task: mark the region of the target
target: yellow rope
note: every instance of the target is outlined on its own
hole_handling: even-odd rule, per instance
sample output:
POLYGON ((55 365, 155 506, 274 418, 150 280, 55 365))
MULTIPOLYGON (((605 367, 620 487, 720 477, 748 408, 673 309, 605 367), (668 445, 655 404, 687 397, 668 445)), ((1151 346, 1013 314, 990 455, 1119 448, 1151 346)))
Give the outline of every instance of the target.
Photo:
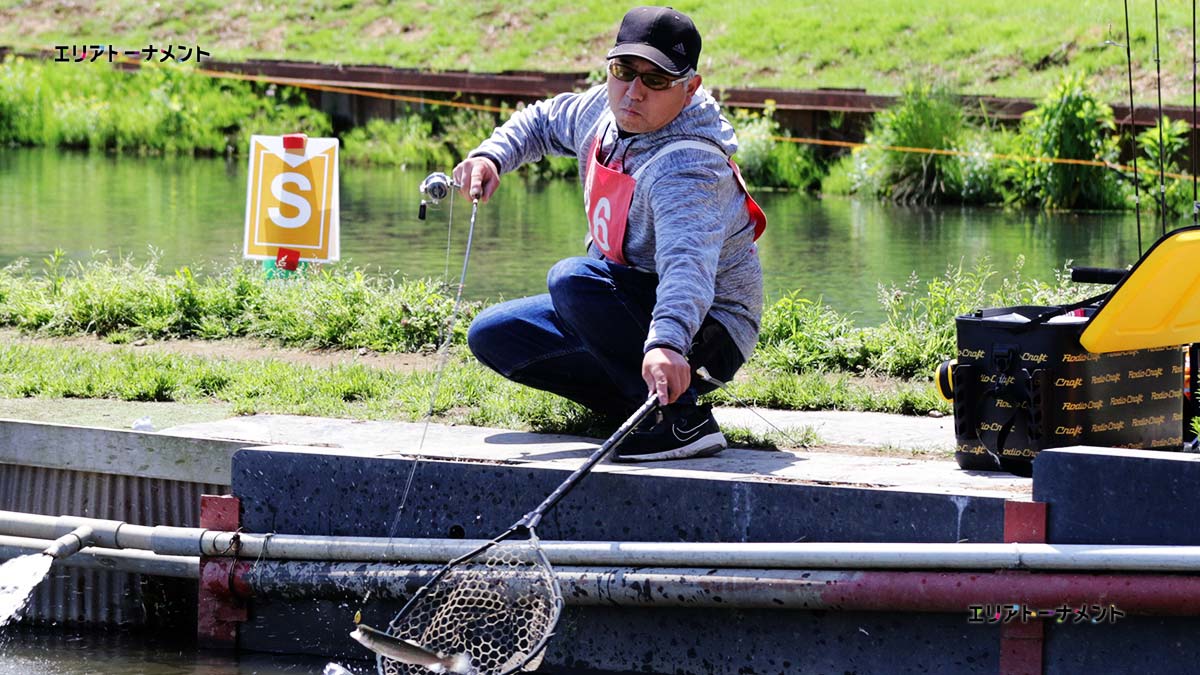
POLYGON ((215 78, 244 80, 292 86, 299 88, 363 96, 388 100, 461 108, 496 113, 504 113, 507 109, 495 106, 433 99, 423 97, 392 94, 364 89, 317 84, 307 80, 272 77, 260 75, 252 75, 196 68, 193 72, 215 78))
MULTIPOLYGON (((974 156, 1006 161, 1027 161, 1045 163, 1101 167, 1131 173, 1159 175, 1175 179, 1190 179, 1191 175, 1132 168, 1132 166, 1096 160, 1024 156, 996 153, 980 153, 958 150, 901 146, 873 145, 866 143, 802 137, 772 136, 772 140, 791 143, 843 147, 852 149, 871 148, 887 151, 934 155, 967 157, 974 156)), ((194 68, 189 71, 215 78, 251 81, 388 100, 467 109, 496 113, 506 112, 510 109, 495 106, 385 93, 372 90, 319 84, 307 80, 275 77, 194 68)))
MULTIPOLYGON (((874 145, 864 143, 800 137, 773 136, 772 140, 784 142, 852 148, 850 149, 869 148, 890 151, 936 155, 970 157, 975 156, 998 160, 1021 161, 1103 167, 1132 173, 1136 170, 1132 166, 1096 160, 1026 156, 997 153, 981 153, 957 150, 900 146, 874 145)), ((1178 179, 1190 179, 1191 175, 1166 172, 1152 171, 1140 168, 1136 172, 1163 176, 1178 179)))

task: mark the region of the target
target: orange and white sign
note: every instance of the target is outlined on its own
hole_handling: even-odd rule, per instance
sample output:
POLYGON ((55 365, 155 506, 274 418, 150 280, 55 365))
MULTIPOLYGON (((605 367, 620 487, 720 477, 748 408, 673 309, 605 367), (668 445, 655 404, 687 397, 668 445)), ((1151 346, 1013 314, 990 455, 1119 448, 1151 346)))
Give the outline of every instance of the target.
POLYGON ((244 256, 249 259, 277 259, 281 248, 299 251, 299 260, 309 262, 328 262, 339 260, 338 140, 331 138, 306 138, 302 136, 255 136, 250 141, 244 256))

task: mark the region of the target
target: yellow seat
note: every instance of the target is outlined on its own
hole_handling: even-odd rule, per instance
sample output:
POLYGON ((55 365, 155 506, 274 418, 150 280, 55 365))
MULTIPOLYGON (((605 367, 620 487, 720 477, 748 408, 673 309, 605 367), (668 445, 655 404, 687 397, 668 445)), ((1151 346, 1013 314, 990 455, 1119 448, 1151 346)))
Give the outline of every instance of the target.
POLYGON ((1200 226, 1177 229, 1163 237, 1150 248, 1110 294, 1108 299, 1091 319, 1080 337, 1080 344, 1091 353, 1106 353, 1182 345, 1200 341, 1200 226))

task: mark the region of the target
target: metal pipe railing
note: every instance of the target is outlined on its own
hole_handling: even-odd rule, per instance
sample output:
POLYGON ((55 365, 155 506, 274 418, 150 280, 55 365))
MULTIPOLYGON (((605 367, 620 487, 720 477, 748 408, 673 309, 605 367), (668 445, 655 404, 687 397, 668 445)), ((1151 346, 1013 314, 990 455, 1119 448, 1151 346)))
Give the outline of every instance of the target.
MULTIPOLYGON (((859 611, 901 611, 969 614, 975 608, 1020 605, 1041 611, 1064 607, 1111 607, 1127 614, 1169 616, 1200 616, 1200 576, 1049 573, 904 571, 569 567, 554 568, 566 603, 573 606, 669 607, 859 611)), ((240 563, 227 583, 242 595, 306 599, 352 600, 369 594, 379 598, 406 599, 441 569, 439 565, 406 566, 336 562, 259 561, 240 563)), ((523 583, 519 573, 505 578, 505 587, 516 588, 523 583)))
MULTIPOLYGON (((158 576, 199 579, 199 556, 166 556, 147 551, 132 549, 122 550, 93 547, 84 547, 68 558, 57 558, 55 565, 92 569, 116 570, 158 576)), ((0 560, 30 554, 43 553, 52 542, 48 540, 8 536, 0 536, 0 560)))
POLYGON ((70 532, 59 537, 47 545, 41 553, 60 560, 66 558, 76 553, 90 542, 93 537, 93 529, 87 525, 82 525, 77 527, 70 532))
MULTIPOLYGON (((1133 615, 1200 616, 1200 575, 1140 574, 1091 574, 1046 572, 834 569, 766 569, 693 567, 565 566, 554 568, 568 605, 593 605, 870 611, 969 612, 980 607, 1017 604, 1041 611, 1061 607, 1111 607, 1133 615)), ((215 581, 223 592, 242 597, 353 599, 371 593, 378 597, 406 598, 438 572, 442 563, 365 563, 359 562, 244 559, 224 563, 215 581)), ((162 555, 140 550, 122 550, 88 547, 65 559, 56 559, 55 565, 113 570, 192 579, 201 578, 200 557, 162 555)), ((0 558, 43 552, 53 541, 0 536, 0 558)), ((505 583, 520 586, 519 573, 505 583)))
MULTIPOLYGON (((1200 573, 1200 546, 1065 545, 1014 543, 761 543, 595 542, 543 541, 542 545, 550 561, 555 565, 682 568, 879 569, 1007 569, 1200 573)), ((192 528, 130 525, 122 522, 0 511, 0 533, 50 540, 85 524, 94 528, 93 547, 148 550, 163 555, 239 556, 243 558, 344 561, 445 562, 476 548, 482 540, 404 539, 240 533, 192 528)))

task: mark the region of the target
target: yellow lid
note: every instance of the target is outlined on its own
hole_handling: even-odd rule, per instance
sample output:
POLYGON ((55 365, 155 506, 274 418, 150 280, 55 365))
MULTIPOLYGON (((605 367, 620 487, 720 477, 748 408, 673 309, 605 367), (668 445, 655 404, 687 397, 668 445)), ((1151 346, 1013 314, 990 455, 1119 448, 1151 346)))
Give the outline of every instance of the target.
POLYGON ((1091 353, 1104 353, 1180 345, 1200 341, 1200 227, 1187 227, 1170 232, 1153 245, 1109 295, 1108 299, 1090 320, 1080 339, 1081 345, 1091 353))

